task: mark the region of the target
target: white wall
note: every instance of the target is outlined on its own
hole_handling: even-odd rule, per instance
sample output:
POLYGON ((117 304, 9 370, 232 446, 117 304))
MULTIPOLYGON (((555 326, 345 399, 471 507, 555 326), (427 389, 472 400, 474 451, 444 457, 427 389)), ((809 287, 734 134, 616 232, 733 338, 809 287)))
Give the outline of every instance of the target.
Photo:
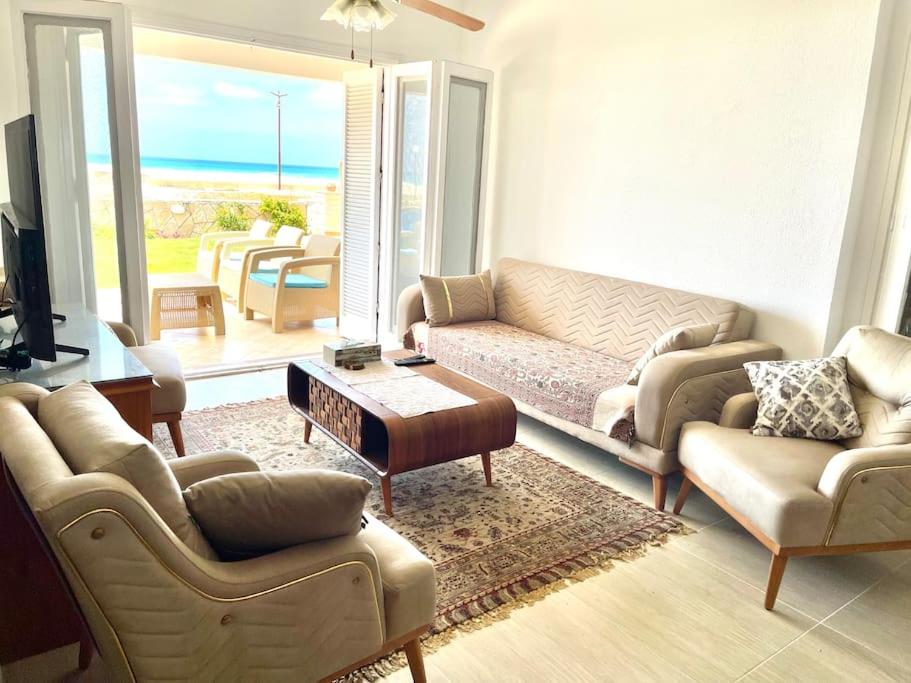
POLYGON ((758 312, 754 336, 781 344, 790 356, 820 355, 823 349, 858 150, 879 9, 879 0, 654 0, 642 1, 469 0, 464 9, 488 21, 488 29, 466 40, 465 62, 496 70, 488 223, 490 257, 514 256, 731 298, 758 312))

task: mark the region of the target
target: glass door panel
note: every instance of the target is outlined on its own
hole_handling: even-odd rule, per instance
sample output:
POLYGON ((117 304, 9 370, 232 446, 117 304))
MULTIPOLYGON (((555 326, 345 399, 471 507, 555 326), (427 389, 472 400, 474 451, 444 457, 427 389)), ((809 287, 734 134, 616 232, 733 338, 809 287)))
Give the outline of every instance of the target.
POLYGON ((429 84, 425 78, 403 80, 399 92, 398 120, 396 145, 397 173, 394 179, 396 208, 392 247, 394 256, 392 295, 395 301, 405 288, 418 282, 421 269, 427 187, 426 181, 428 150, 429 84))
POLYGON ((110 75, 106 54, 109 47, 102 26, 91 20, 77 22, 27 14, 26 19, 28 65, 32 109, 36 116, 45 208, 47 240, 54 302, 60 304, 82 304, 106 320, 123 320, 112 154, 109 118, 111 103, 108 90, 110 75))
POLYGON ((479 205, 481 186, 487 83, 452 76, 449 82, 449 103, 447 115, 445 165, 443 180, 443 195, 440 273, 444 276, 467 275, 475 272, 478 241, 479 205))

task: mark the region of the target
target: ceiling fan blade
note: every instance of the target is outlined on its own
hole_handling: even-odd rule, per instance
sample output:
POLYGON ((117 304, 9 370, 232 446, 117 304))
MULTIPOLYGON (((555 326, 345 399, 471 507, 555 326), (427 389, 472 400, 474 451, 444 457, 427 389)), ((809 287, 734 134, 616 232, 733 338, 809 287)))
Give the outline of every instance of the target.
POLYGON ((479 31, 485 27, 485 23, 481 21, 433 1, 434 0, 395 0, 398 4, 418 10, 459 26, 472 31, 479 31))

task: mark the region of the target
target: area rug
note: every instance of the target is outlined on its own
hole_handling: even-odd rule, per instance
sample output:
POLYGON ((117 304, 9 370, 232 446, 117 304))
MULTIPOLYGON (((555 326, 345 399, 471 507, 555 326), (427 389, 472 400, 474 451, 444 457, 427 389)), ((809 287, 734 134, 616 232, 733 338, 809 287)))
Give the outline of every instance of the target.
MULTIPOLYGON (((285 397, 183 414, 182 426, 188 454, 230 448, 246 451, 266 470, 325 468, 361 475, 375 484, 366 504, 371 513, 410 541, 432 560, 437 570, 437 618, 425 643, 425 651, 433 651, 459 630, 472 630, 506 616, 510 610, 534 601, 572 581, 586 578, 610 567, 613 560, 629 560, 641 555, 648 546, 663 543, 669 533, 684 531, 676 518, 652 509, 536 451, 519 444, 492 454, 493 487, 486 487, 480 457, 472 457, 393 477, 394 518, 384 514, 379 482, 369 469, 315 429, 310 445, 303 443, 304 420, 290 408, 285 397)), ((404 657, 398 654, 360 673, 362 678, 375 678, 404 665, 404 657)), ((176 457, 165 425, 156 425, 155 441, 167 457, 176 457)))

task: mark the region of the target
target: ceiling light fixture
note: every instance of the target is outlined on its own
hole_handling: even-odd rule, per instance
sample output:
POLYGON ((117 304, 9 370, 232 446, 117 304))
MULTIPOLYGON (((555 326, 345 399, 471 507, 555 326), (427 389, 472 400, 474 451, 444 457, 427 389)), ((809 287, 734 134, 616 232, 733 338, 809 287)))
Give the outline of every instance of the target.
POLYGON ((320 18, 324 21, 335 21, 347 29, 351 29, 351 59, 355 60, 354 45, 354 32, 370 32, 370 66, 373 67, 372 47, 374 30, 381 30, 387 26, 395 19, 396 15, 387 8, 378 0, 335 0, 320 18))

